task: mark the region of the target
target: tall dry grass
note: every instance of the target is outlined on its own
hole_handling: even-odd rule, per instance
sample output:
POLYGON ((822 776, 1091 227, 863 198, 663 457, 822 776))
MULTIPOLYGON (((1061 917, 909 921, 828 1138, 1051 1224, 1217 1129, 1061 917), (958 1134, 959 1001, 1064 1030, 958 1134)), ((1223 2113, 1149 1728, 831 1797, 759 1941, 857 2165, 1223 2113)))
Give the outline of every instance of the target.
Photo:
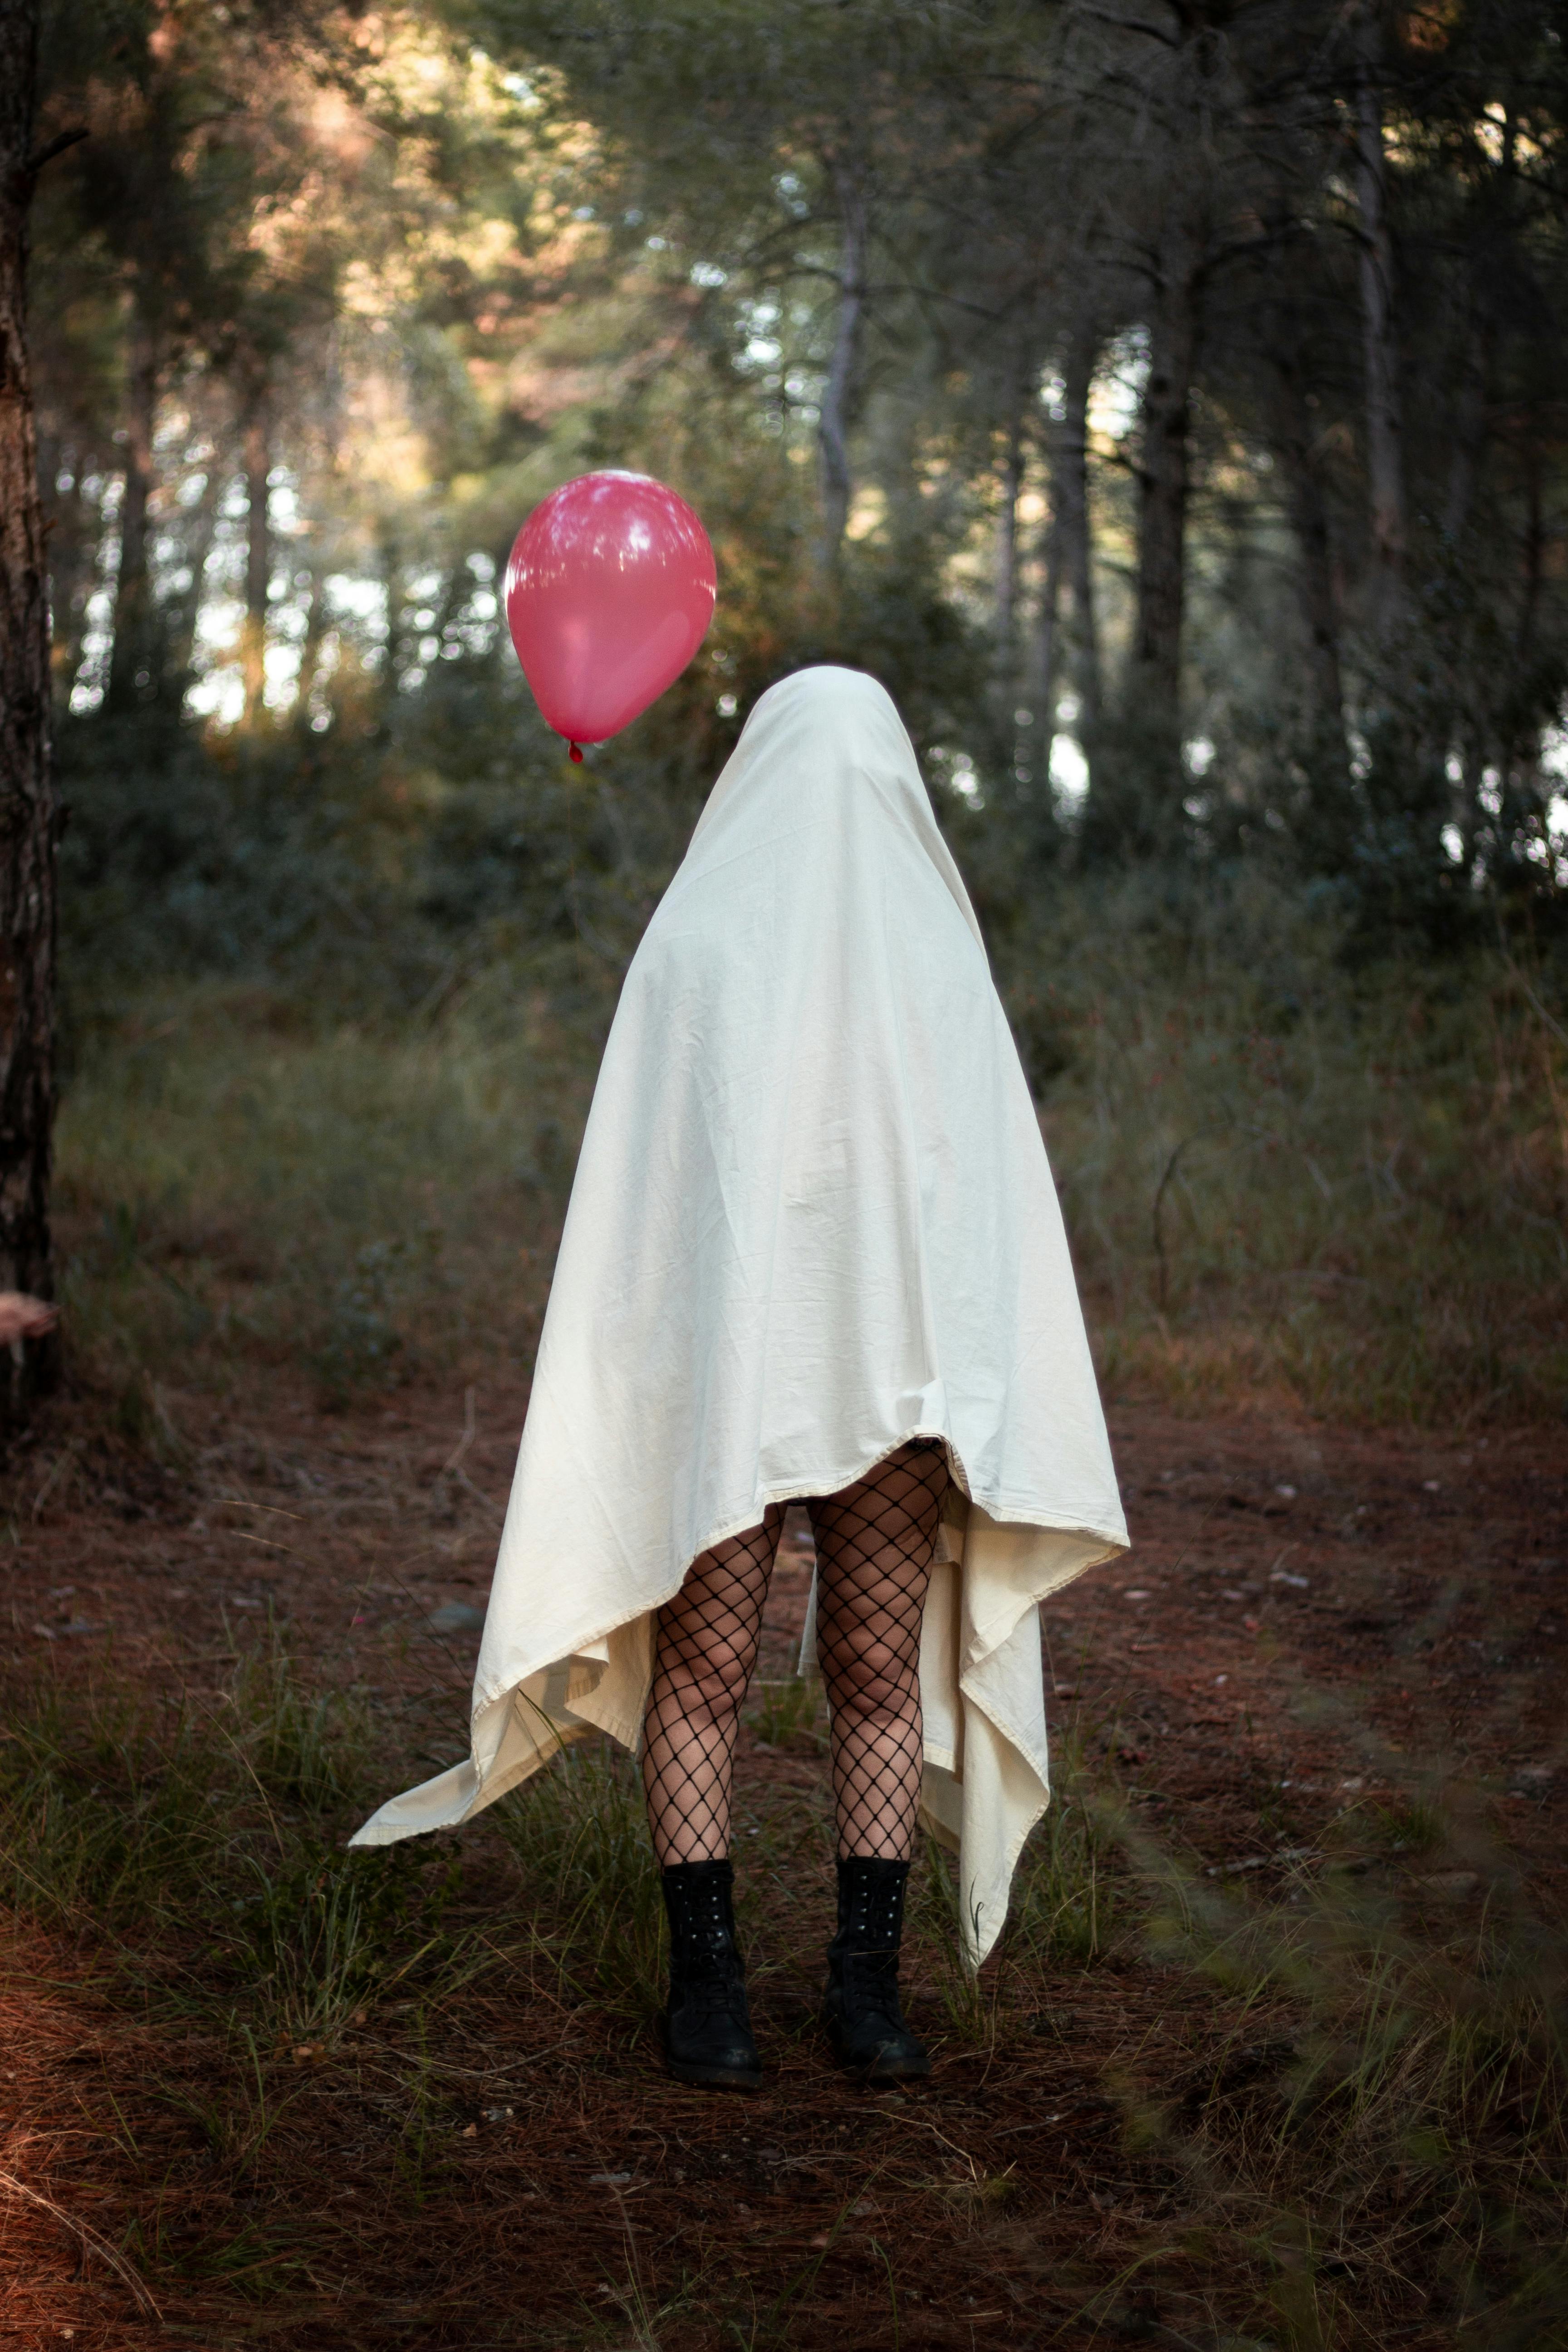
POLYGON ((1339 924, 1307 900, 1245 875, 1207 897, 1184 891, 1178 909, 1151 905, 1148 882, 1057 901, 1052 919, 1005 957, 1010 1009, 1037 1093, 1105 1377, 1194 1404, 1265 1396, 1344 1421, 1439 1423, 1561 1418, 1568 1394, 1568 1015, 1552 1011, 1549 982, 1503 950, 1456 962, 1350 963, 1339 924))
MULTIPOLYGON (((1146 883, 1057 896, 1023 934, 998 943, 998 970, 1043 1117, 1105 1380, 1195 1406, 1263 1396, 1343 1420, 1427 1422, 1560 1418, 1568 1391, 1568 1013, 1554 1012, 1551 981, 1501 950, 1463 961, 1351 966, 1332 917, 1254 876, 1165 908, 1146 883)), ((529 1358, 616 978, 611 965, 542 967, 500 956, 449 976, 419 1013, 381 1024, 273 989, 160 988, 98 1024, 83 1045, 59 1121, 59 1189, 70 1343, 111 1378, 133 1420, 170 1359, 219 1385, 245 1362, 306 1362, 326 1400, 483 1351, 529 1358)))

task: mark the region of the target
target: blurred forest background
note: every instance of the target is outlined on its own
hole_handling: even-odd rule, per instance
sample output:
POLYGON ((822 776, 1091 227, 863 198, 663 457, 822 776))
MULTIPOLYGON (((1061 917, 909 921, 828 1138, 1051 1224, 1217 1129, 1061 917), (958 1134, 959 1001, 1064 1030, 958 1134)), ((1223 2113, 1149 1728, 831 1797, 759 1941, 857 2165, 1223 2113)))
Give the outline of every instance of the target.
POLYGON ((32 327, 52 582, 67 1048, 57 1185, 69 1349, 131 1430, 157 1439, 174 1387, 305 1359, 329 1401, 416 1369, 531 1351, 574 1146, 619 975, 755 694, 809 660, 863 665, 896 695, 978 904, 1052 1149, 1106 1376, 1185 1400, 1282 1398, 1342 1419, 1561 1417, 1568 1379, 1568 26, 1547 0, 459 0, 416 8, 270 0, 58 0, 47 12, 43 131, 90 131, 43 172, 34 211, 32 327), (605 464, 656 472, 698 506, 720 558, 716 626, 679 687, 579 772, 539 721, 498 614, 499 572, 526 511, 563 478, 605 464))

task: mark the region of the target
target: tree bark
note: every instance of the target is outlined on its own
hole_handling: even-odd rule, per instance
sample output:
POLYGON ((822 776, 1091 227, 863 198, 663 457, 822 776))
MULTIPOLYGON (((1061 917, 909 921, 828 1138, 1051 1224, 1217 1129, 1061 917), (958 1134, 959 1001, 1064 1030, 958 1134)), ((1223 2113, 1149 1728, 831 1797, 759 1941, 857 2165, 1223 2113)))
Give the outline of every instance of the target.
POLYGON ((1328 505, 1313 454, 1314 423, 1294 366, 1283 359, 1277 365, 1277 422, 1271 440, 1286 478, 1288 510, 1298 545, 1297 599, 1307 635, 1315 721, 1324 740, 1345 744, 1339 602, 1335 583, 1328 505))
POLYGON ((246 614, 242 631, 241 656, 246 725, 254 726, 264 709, 268 603, 271 567, 268 491, 271 456, 269 430, 263 403, 259 399, 253 404, 245 424, 243 443, 247 506, 246 586, 246 614))
POLYGON ((216 451, 192 519, 184 559, 191 576, 188 587, 171 604, 172 625, 165 644, 165 662, 174 693, 182 700, 194 673, 196 635, 203 602, 205 572, 216 539, 218 510, 224 485, 224 467, 216 451))
POLYGON ((1199 243, 1185 222, 1175 215, 1166 221, 1157 248, 1149 370, 1142 404, 1139 477, 1140 503, 1136 607, 1129 717, 1147 742, 1154 764, 1168 766, 1179 756, 1185 536, 1189 492, 1191 397, 1199 352, 1199 243))
POLYGON ((821 569, 830 576, 837 569, 847 520, 852 487, 847 447, 848 415, 867 299, 868 212, 862 185, 854 173, 841 164, 833 173, 840 214, 842 246, 839 300, 834 342, 819 414, 823 522, 821 569))
POLYGON ((148 522, 153 476, 154 437, 160 368, 156 339, 139 304, 133 314, 131 336, 130 394, 120 530, 120 557, 112 622, 113 635, 105 707, 120 712, 135 707, 151 690, 153 656, 148 522))
POLYGON ((1100 720, 1101 696, 1098 625, 1092 579, 1092 540, 1088 467, 1089 434, 1088 413, 1097 352, 1097 339, 1091 328, 1075 331, 1064 359, 1063 414, 1053 471, 1053 501, 1060 513, 1062 531, 1061 562, 1071 603, 1072 684, 1079 703, 1077 724, 1080 738, 1086 740, 1100 720))
POLYGON ((1009 422, 1007 443, 1002 470, 994 560, 994 637, 997 680, 1006 693, 1013 691, 1018 546, 1017 520, 1024 477, 1024 456, 1022 396, 1015 404, 1009 422))
POLYGON ((1513 180, 1517 163, 1518 115, 1511 99, 1507 101, 1494 205, 1489 206, 1488 232, 1473 241, 1468 261, 1469 284, 1465 351, 1461 364, 1444 520, 1445 532, 1450 542, 1458 543, 1469 527, 1483 467, 1489 420, 1499 329, 1497 289, 1499 264, 1507 252, 1513 180))
MULTIPOLYGON (((53 1289, 49 1203, 54 1102, 55 846, 57 828, 51 770, 46 552, 26 328, 28 212, 34 184, 39 8, 37 0, 0 0, 0 1286, 47 1297, 53 1289)), ((15 1423, 28 1391, 54 1369, 53 1341, 0 1353, 0 1422, 15 1423)))
POLYGON ((1373 622, 1379 634, 1386 634, 1397 615, 1406 543, 1406 528, 1393 242, 1388 218, 1386 162, 1378 79, 1383 40, 1375 0, 1366 0, 1359 18, 1356 81, 1356 192, 1360 223, 1359 273, 1363 323, 1373 622))
POLYGON ((310 701, 319 671, 327 626, 325 581, 319 562, 311 562, 310 587, 295 690, 295 718, 309 720, 310 701))
POLYGON ((1526 488, 1526 520, 1523 546, 1523 579, 1519 624, 1516 635, 1517 659, 1521 667, 1533 655, 1543 578, 1545 541, 1542 476, 1542 454, 1538 443, 1531 450, 1526 488))
POLYGON ((1059 619, 1064 563, 1065 534, 1056 480, 1053 472, 1050 514, 1046 526, 1043 551, 1043 581, 1036 631, 1030 689, 1036 707, 1035 715, 1047 755, 1055 726, 1056 707, 1055 678, 1058 656, 1059 619))
POLYGON ((386 635, 378 687, 379 715, 376 730, 378 739, 384 742, 390 734, 392 715, 395 708, 405 649, 407 611, 400 541, 394 522, 385 520, 378 535, 378 549, 386 597, 386 635))

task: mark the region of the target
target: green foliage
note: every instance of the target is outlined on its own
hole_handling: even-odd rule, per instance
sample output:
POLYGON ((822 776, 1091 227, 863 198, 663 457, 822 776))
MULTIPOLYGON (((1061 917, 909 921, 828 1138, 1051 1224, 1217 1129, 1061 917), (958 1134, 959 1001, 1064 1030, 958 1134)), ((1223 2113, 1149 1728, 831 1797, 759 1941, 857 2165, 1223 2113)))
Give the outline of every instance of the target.
POLYGON ((1370 68, 1342 10, 1182 15, 1165 41, 1115 7, 822 7, 690 0, 645 25, 617 7, 506 0, 368 22, 330 4, 226 16, 73 0, 49 25, 48 102, 94 130, 40 184, 39 260, 63 292, 40 320, 37 358, 63 727, 68 971, 313 968, 341 993, 365 977, 417 1000, 458 932, 507 921, 622 961, 740 719, 762 686, 808 659, 861 663, 893 691, 942 782, 971 777, 995 872, 1239 857, 1331 890, 1360 954, 1473 945, 1502 902, 1561 912, 1556 751, 1568 654, 1550 519, 1559 480, 1564 66, 1538 11, 1463 7, 1383 26, 1370 68), (717 543, 722 588, 715 632, 684 683, 600 761, 595 801, 574 797, 512 667, 497 609, 498 569, 522 513, 565 475, 602 463, 653 467, 697 499, 717 543), (1370 94, 1400 263, 1393 326, 1404 378, 1406 554, 1391 605, 1371 575, 1358 194, 1342 174, 1343 121, 1370 94), (1200 371, 1171 420, 1188 465, 1173 596, 1182 687, 1152 701, 1135 649, 1152 624, 1144 442, 1159 443, 1148 357, 1171 327, 1155 246, 1173 222, 1195 241, 1180 293, 1200 371), (1067 427, 1085 431, 1091 530, 1066 626, 1067 427), (1048 772, 1063 732, 1089 756, 1087 806, 1059 806, 1048 772), (1077 425, 1059 408, 1070 352, 1098 358, 1077 425), (246 698, 239 724, 200 718, 225 679, 246 698), (128 449, 146 478, 151 535, 133 518, 128 449), (223 648, 223 603, 244 595, 243 642, 223 648))

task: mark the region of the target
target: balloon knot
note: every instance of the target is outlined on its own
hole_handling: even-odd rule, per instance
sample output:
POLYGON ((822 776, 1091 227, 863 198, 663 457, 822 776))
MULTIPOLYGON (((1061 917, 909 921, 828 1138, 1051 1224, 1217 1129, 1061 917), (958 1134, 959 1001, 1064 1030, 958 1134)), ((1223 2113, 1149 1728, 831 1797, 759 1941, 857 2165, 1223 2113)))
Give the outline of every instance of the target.
POLYGON ((569 756, 572 762, 581 764, 583 761, 583 752, 580 747, 574 741, 570 745, 569 756))

